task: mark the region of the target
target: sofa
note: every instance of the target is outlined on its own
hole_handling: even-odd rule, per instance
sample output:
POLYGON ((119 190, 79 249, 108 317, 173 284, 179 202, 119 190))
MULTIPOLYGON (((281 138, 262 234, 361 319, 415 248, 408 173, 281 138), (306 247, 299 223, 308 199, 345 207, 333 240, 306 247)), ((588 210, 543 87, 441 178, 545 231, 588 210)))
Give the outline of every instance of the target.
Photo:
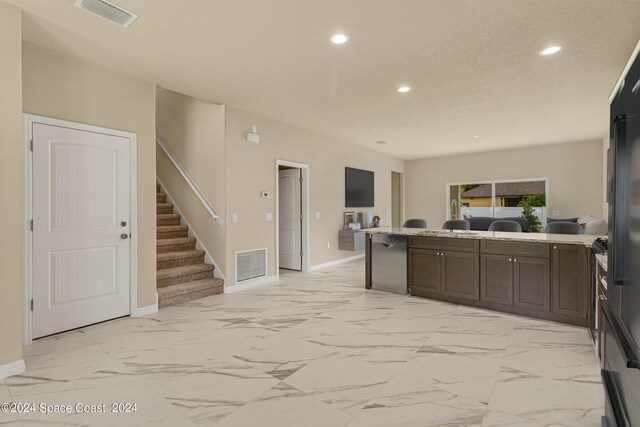
POLYGON ((472 217, 468 219, 471 230, 483 231, 487 231, 489 227, 494 221, 503 220, 509 220, 518 222, 521 226, 523 232, 530 232, 528 222, 524 217, 507 217, 503 218, 483 217, 472 217))
POLYGON ((608 226, 607 221, 600 217, 592 215, 587 215, 582 217, 568 218, 558 219, 560 218, 547 218, 547 224, 558 221, 579 223, 584 230, 584 234, 591 235, 606 235, 608 232, 608 226))

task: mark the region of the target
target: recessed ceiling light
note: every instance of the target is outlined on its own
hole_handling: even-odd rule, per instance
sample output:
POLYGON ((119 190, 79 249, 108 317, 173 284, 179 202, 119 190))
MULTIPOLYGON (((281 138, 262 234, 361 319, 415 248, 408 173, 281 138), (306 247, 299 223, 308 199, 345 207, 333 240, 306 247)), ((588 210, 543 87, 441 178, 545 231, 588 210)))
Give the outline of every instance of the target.
POLYGON ((555 46, 551 46, 544 49, 539 53, 540 55, 545 56, 552 55, 562 50, 563 46, 557 45, 555 46))
POLYGON ((384 140, 383 140, 379 140, 375 142, 378 144, 386 144, 389 142, 384 140))
POLYGON ((480 138, 480 135, 474 135, 473 138, 476 139, 480 138))
POLYGON ((348 37, 346 35, 342 34, 334 34, 331 39, 332 43, 337 44, 344 44, 348 39, 348 37))
POLYGON ((411 89, 411 87, 407 86, 402 86, 397 89, 397 91, 400 93, 405 93, 410 91, 411 89))

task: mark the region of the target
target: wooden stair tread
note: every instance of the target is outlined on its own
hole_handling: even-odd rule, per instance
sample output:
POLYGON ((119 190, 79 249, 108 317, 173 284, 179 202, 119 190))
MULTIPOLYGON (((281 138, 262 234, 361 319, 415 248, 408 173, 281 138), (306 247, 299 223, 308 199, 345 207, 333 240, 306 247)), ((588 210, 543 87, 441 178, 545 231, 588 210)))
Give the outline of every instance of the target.
POLYGON ((159 300, 185 294, 223 286, 224 282, 223 280, 216 278, 209 278, 183 283, 168 286, 157 289, 159 300))
POLYGON ((203 263, 199 264, 177 267, 164 269, 157 271, 157 280, 160 280, 177 277, 184 276, 192 274, 213 271, 215 267, 210 264, 203 263))
POLYGON ((194 237, 178 237, 180 238, 175 238, 157 239, 157 246, 163 246, 178 245, 194 243, 197 241, 194 237))
POLYGON ((206 252, 199 250, 192 250, 190 251, 185 251, 169 252, 157 254, 157 262, 160 262, 179 259, 196 257, 203 256, 206 252))

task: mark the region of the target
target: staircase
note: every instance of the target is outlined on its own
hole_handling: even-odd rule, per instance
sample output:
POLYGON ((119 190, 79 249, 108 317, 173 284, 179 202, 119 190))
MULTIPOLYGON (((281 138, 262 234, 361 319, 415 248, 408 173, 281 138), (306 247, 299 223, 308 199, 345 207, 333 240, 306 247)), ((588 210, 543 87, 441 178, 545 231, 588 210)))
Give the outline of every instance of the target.
POLYGON ((167 194, 161 192, 160 185, 156 183, 157 223, 157 287, 159 308, 186 302, 212 295, 222 293, 224 281, 213 276, 215 266, 204 262, 205 252, 196 249, 196 238, 188 236, 189 227, 180 223, 181 215, 173 213, 173 205, 167 202, 167 194))

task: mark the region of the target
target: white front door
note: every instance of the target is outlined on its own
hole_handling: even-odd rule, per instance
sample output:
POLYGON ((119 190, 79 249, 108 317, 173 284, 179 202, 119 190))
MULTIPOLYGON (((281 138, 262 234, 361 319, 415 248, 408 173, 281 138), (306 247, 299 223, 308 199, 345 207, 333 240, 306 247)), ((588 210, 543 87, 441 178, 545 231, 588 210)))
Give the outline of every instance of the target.
POLYGON ((301 192, 302 188, 301 177, 301 169, 289 169, 279 171, 279 267, 289 269, 298 270, 302 270, 302 205, 301 192))
POLYGON ((50 125, 33 123, 32 209, 33 213, 32 259, 33 270, 32 289, 33 303, 32 334, 35 338, 130 314, 130 226, 130 140, 126 138, 50 125))

